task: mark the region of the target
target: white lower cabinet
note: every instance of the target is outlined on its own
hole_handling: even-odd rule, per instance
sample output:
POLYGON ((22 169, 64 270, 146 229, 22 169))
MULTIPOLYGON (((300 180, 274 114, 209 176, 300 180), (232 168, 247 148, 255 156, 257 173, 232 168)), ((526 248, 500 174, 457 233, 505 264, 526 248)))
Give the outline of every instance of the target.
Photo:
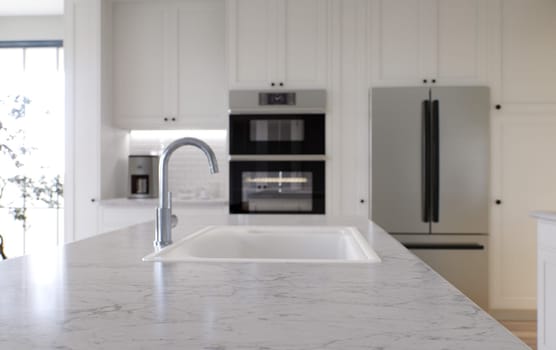
POLYGON ((556 117, 550 116, 523 115, 519 116, 503 115, 495 118, 493 126, 492 190, 493 196, 491 204, 491 219, 490 300, 490 308, 501 310, 534 310, 536 306, 536 252, 535 221, 528 215, 531 211, 543 208, 556 208, 556 163, 552 159, 556 151, 556 117))
POLYGON ((542 218, 539 219, 538 226, 538 312, 538 340, 537 344, 539 350, 556 350, 556 215, 554 219, 549 220, 542 218))
POLYGON ((100 226, 100 232, 103 233, 109 232, 125 228, 131 226, 155 220, 155 211, 154 207, 123 207, 101 206, 100 215, 101 219, 100 226))

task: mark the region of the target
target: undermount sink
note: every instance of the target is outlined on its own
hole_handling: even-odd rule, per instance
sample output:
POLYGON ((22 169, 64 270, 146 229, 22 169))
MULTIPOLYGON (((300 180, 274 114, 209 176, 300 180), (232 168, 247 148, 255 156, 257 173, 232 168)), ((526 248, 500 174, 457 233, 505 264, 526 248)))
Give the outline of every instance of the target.
POLYGON ((144 257, 143 261, 159 261, 163 262, 180 261, 225 262, 276 262, 287 263, 291 262, 306 263, 373 263, 380 262, 378 255, 372 250, 356 228, 352 227, 304 226, 209 226, 186 237, 182 240, 144 257))

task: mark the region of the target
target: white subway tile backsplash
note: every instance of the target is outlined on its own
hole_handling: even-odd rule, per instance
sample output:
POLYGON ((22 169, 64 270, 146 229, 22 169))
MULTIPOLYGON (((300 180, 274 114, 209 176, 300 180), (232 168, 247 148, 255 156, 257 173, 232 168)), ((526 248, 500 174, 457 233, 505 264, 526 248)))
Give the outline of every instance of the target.
POLYGON ((227 136, 225 130, 200 130, 166 131, 131 131, 130 136, 130 155, 137 155, 160 154, 166 145, 180 137, 196 137, 206 142, 214 150, 219 166, 219 173, 211 175, 209 171, 207 158, 198 148, 186 146, 179 149, 171 156, 169 167, 169 188, 175 200, 185 200, 190 199, 201 200, 228 199, 228 177, 227 136))

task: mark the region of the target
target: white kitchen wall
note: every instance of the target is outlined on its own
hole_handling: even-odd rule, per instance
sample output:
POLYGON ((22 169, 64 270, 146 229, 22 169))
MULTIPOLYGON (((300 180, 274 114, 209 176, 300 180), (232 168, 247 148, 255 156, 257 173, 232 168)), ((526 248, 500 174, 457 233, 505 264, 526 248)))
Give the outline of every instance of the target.
POLYGON ((228 200, 228 167, 227 134, 225 130, 135 130, 130 132, 130 155, 159 155, 166 146, 174 140, 183 137, 195 137, 207 142, 216 154, 220 172, 212 175, 209 173, 208 162, 203 152, 194 147, 186 146, 175 151, 170 160, 169 171, 169 188, 173 195, 173 200, 228 200))
POLYGON ((0 40, 61 40, 64 36, 64 20, 63 16, 0 16, 0 40))

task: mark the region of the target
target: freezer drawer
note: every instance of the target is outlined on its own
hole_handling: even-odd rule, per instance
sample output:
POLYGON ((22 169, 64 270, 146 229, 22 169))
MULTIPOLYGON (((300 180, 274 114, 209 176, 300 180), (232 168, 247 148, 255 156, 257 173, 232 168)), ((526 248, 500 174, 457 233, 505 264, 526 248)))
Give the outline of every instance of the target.
POLYGON ((432 235, 407 234, 403 235, 393 235, 416 255, 467 296, 484 309, 488 309, 488 236, 484 235, 432 235))

